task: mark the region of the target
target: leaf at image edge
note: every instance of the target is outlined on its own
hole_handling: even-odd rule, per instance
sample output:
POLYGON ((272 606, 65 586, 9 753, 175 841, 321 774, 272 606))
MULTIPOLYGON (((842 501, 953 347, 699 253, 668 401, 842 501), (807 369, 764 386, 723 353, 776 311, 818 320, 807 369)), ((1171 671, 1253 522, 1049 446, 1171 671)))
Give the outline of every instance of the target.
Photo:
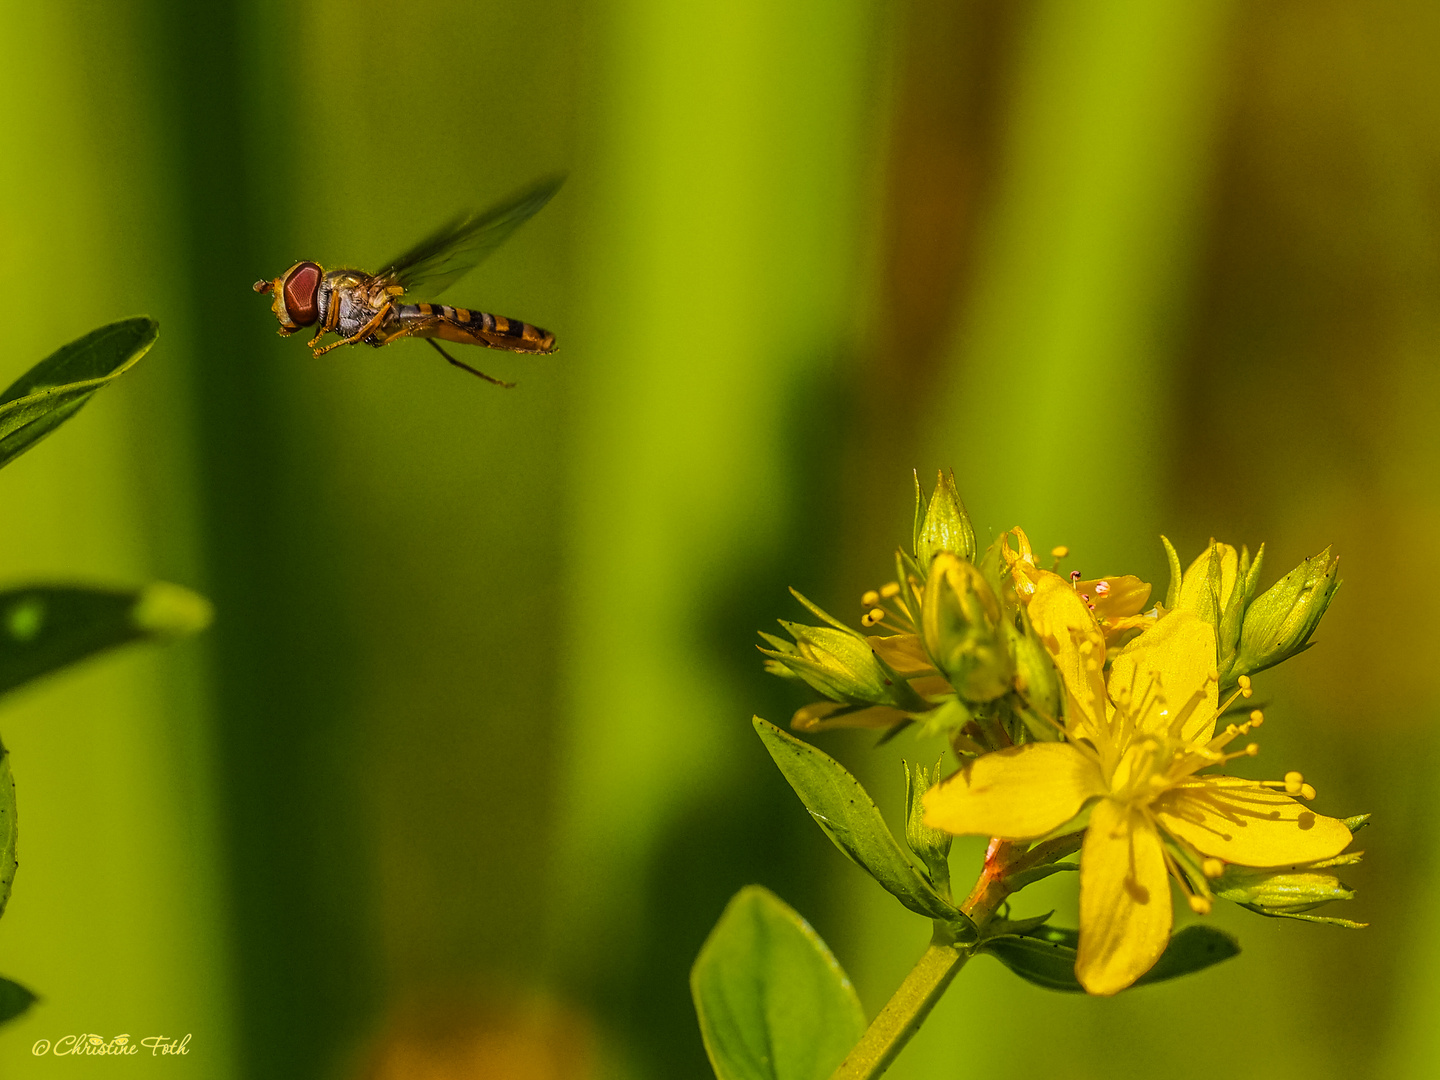
POLYGON ((766 888, 754 885, 743 888, 731 899, 701 949, 691 971, 691 990, 707 1054, 719 1080, 826 1080, 865 1032, 865 1018, 852 984, 826 944, 801 916, 766 888))
POLYGON ((28 370, 0 393, 0 468, 36 444, 76 413, 94 393, 127 370, 154 344, 159 332, 158 322, 145 317, 136 317, 105 325, 67 344, 28 370))
POLYGON ((952 921, 964 919, 960 912, 940 895, 899 846, 879 810, 864 788, 841 764, 812 745, 791 736, 765 720, 755 716, 753 723, 773 760, 819 826, 843 852, 909 909, 933 919, 952 921))
POLYGON ((183 587, 161 582, 135 590, 114 590, 75 586, 31 586, 0 592, 0 695, 42 676, 116 646, 139 640, 163 640, 197 632, 210 623, 211 607, 203 597, 183 587))
POLYGON ((38 999, 35 994, 25 987, 11 980, 0 977, 0 1025, 22 1016, 38 999))
MULTIPOLYGON (((1073 972, 1079 933, 1071 929, 1043 927, 1029 934, 998 937, 986 942, 981 950, 995 957, 1014 973, 1038 986, 1065 992, 1084 992, 1073 972)), ((1194 924, 1183 928, 1173 935, 1165 951, 1155 965, 1134 983, 1135 987, 1156 983, 1197 972, 1238 955, 1242 949, 1232 935, 1212 926, 1194 924)))
MULTIPOLYGON (((15 788, 8 750, 0 744, 0 916, 4 913, 10 896, 18 864, 17 857, 17 828, 15 788)), ((0 1014, 4 1011, 4 996, 0 993, 0 1014)), ((5 1018, 0 1015, 0 1023, 5 1018)))

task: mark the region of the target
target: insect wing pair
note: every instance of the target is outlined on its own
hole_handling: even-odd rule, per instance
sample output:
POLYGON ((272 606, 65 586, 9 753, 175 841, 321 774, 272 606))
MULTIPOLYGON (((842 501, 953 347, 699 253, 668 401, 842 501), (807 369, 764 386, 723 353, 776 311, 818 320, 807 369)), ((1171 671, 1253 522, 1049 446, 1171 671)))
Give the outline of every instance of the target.
POLYGON ((512 386, 452 357, 435 339, 521 353, 546 354, 555 351, 555 336, 532 324, 479 311, 431 303, 401 304, 402 295, 422 285, 436 295, 473 269, 550 200, 564 181, 561 175, 539 181, 483 212, 458 216, 374 274, 348 269, 326 271, 315 262, 299 261, 276 279, 257 281, 253 287, 257 293, 273 293, 272 309, 280 324, 282 337, 315 325, 316 331, 309 344, 317 357, 339 345, 365 343, 378 347, 409 336, 425 340, 453 365, 499 386, 512 386), (320 339, 332 331, 340 339, 320 347, 320 339))

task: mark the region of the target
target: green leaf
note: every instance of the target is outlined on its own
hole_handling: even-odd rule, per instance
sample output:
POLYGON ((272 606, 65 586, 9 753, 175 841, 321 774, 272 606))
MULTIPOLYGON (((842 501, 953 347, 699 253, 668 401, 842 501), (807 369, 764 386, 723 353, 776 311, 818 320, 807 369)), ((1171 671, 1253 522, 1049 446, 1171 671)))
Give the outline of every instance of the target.
POLYGON ((35 994, 23 986, 0 976, 0 1025, 22 1015, 38 1000, 35 994))
POLYGON ((197 632, 210 623, 211 607, 203 597, 179 586, 158 582, 139 590, 107 590, 70 586, 38 586, 0 592, 0 695, 36 678, 114 646, 138 640, 171 638, 197 632))
MULTIPOLYGON (((0 916, 4 912, 10 896, 18 864, 16 847, 17 827, 15 789, 8 750, 0 744, 0 916)), ((4 1012, 4 988, 0 985, 0 1014, 4 1012)), ((0 1023, 7 1017, 0 1015, 0 1023)))
POLYGON ((98 389, 102 388, 129 368, 152 346, 158 335, 158 323, 146 317, 136 317, 103 326, 64 346, 25 373, 0 394, 0 468, 29 449, 75 414, 98 389))
POLYGON ((856 779, 842 765, 813 746, 791 736, 757 716, 753 723, 769 754, 819 826, 839 848, 909 909, 933 919, 953 921, 966 919, 955 906, 941 896, 928 879, 904 853, 887 826, 877 806, 856 779))
MULTIPOLYGON (((995 937, 983 943, 980 950, 994 956, 1016 974, 1037 985, 1058 991, 1084 992, 1074 973, 1079 935, 1077 930, 1052 927, 1042 927, 1023 935, 995 937)), ((1232 936, 1216 928, 1203 925, 1190 925, 1173 935, 1165 951, 1155 965, 1132 985, 1141 986, 1196 972, 1239 954, 1241 948, 1232 936)))
POLYGON ((825 1080, 865 1033, 865 1017, 852 985, 830 950, 804 919, 772 893, 760 886, 747 886, 733 897, 701 949, 691 972, 691 989, 707 1054, 719 1080, 825 1080))

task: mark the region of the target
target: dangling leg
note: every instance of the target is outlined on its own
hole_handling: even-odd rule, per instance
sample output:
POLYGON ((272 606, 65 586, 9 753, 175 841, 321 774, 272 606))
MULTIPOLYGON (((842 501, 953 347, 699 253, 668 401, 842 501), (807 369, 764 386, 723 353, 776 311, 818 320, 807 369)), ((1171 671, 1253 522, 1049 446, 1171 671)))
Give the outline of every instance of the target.
POLYGON ((357 333, 350 337, 339 340, 314 351, 314 356, 318 357, 331 350, 342 345, 353 344, 362 340, 375 331, 382 323, 385 317, 390 313, 392 305, 387 302, 357 333))
POLYGON ((491 376, 456 359, 449 354, 431 338, 426 338, 425 340, 451 364, 502 388, 512 388, 517 384, 510 382, 506 382, 491 376))
POLYGON ((308 344, 314 350, 317 344, 326 333, 333 330, 338 321, 339 307, 338 298, 332 293, 330 302, 327 309, 326 319, 321 320, 314 336, 308 344))

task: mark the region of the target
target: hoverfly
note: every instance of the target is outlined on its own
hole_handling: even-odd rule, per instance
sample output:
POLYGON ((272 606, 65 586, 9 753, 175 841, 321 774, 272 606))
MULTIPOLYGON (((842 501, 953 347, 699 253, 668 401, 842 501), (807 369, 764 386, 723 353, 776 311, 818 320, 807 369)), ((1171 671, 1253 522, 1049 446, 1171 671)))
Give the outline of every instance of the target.
POLYGON ((406 337, 423 338, 451 364, 503 388, 513 386, 451 356, 434 339, 523 353, 548 354, 555 351, 555 335, 530 323, 467 309, 429 303, 407 304, 397 302, 407 291, 423 284, 435 295, 468 273, 550 200, 565 179, 556 175, 536 183, 480 213, 459 215, 373 275, 353 269, 325 270, 312 261, 298 262, 276 279, 257 281, 252 288, 258 293, 274 293, 272 308, 284 337, 315 324, 316 332, 309 344, 317 357, 341 345, 364 343, 379 347, 406 337), (341 339, 320 347, 320 339, 331 331, 341 339))

